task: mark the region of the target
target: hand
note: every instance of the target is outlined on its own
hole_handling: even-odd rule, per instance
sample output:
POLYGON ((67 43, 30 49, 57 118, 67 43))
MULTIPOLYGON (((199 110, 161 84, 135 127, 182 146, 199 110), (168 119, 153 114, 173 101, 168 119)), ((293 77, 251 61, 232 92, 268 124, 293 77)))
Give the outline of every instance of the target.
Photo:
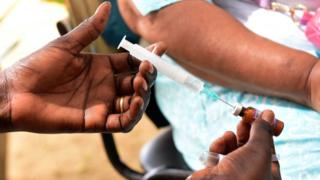
POLYGON ((272 127, 274 115, 271 111, 264 111, 259 119, 254 122, 251 126, 243 121, 240 122, 237 129, 237 136, 232 132, 227 132, 213 143, 210 148, 210 152, 227 155, 219 162, 217 161, 210 161, 205 169, 195 172, 189 179, 231 179, 244 180, 267 179, 281 179, 279 164, 278 162, 271 162, 272 156, 275 152, 272 136, 272 127))
MULTIPOLYGON (((43 48, 18 62, 1 74, 2 83, 0 88, 3 92, 1 98, 1 117, 0 126, 2 131, 27 131, 47 133, 70 132, 118 132, 131 130, 141 117, 148 104, 150 91, 156 76, 156 71, 150 63, 146 62, 141 63, 126 53, 104 55, 81 53, 83 49, 98 37, 105 27, 110 11, 110 3, 106 2, 100 5, 95 14, 69 33, 51 42, 43 48)), ((165 49, 161 43, 149 47, 159 54, 163 53, 165 49)))

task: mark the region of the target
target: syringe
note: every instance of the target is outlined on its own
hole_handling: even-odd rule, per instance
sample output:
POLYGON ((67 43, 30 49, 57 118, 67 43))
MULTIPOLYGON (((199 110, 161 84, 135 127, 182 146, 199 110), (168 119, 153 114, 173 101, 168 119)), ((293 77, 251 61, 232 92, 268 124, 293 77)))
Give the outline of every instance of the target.
MULTIPOLYGON (((256 119, 257 119, 260 114, 260 112, 253 108, 246 108, 241 105, 237 105, 235 106, 226 101, 222 99, 214 92, 209 88, 205 88, 205 83, 186 71, 166 62, 156 55, 142 47, 137 44, 134 44, 126 40, 126 36, 124 36, 119 45, 118 48, 123 48, 128 51, 131 55, 140 60, 147 60, 151 62, 157 69, 161 73, 173 80, 183 85, 192 91, 196 93, 200 93, 204 94, 208 97, 213 100, 218 100, 222 102, 232 108, 235 116, 241 116, 250 120, 247 121, 250 123, 256 119), (246 114, 245 112, 251 112, 246 114)), ((274 129, 275 135, 279 135, 283 129, 284 125, 282 121, 275 119, 274 129)))
POLYGON ((134 44, 126 40, 126 36, 124 36, 119 45, 118 48, 123 48, 128 51, 131 55, 140 60, 147 60, 151 62, 157 69, 158 71, 173 80, 183 85, 192 91, 196 93, 203 93, 207 95, 212 99, 220 100, 220 101, 229 106, 233 109, 236 107, 222 99, 215 93, 203 87, 206 84, 186 71, 171 64, 170 64, 163 60, 157 55, 149 51, 137 44, 134 44))
POLYGON ((187 72, 173 65, 168 63, 155 54, 138 45, 139 44, 133 44, 125 39, 126 37, 125 35, 124 37, 119 44, 118 49, 123 48, 126 50, 133 56, 140 60, 147 60, 151 62, 157 69, 157 71, 163 74, 173 80, 185 86, 194 92, 198 93, 203 89, 204 83, 187 72))

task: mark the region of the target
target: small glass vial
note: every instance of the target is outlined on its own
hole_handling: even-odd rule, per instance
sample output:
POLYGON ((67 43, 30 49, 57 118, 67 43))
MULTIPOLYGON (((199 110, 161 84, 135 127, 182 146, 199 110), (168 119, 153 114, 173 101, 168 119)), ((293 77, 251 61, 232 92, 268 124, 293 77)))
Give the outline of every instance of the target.
MULTIPOLYGON (((239 116, 243 117, 244 121, 250 124, 260 116, 261 112, 258 110, 252 107, 244 107, 241 105, 236 105, 236 107, 234 109, 233 115, 238 116, 239 116)), ((281 133, 284 127, 284 123, 281 121, 277 119, 274 119, 274 123, 273 132, 275 136, 279 136, 281 133)))

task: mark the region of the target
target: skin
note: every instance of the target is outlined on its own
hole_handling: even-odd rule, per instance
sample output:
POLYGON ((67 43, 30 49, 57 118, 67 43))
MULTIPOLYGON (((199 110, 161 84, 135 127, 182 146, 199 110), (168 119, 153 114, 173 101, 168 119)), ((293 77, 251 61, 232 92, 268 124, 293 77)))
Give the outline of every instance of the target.
POLYGON ((320 65, 317 58, 307 53, 281 45, 257 35, 249 30, 245 27, 233 17, 220 8, 205 1, 185 0, 163 8, 146 16, 142 16, 137 10, 131 0, 118 0, 121 14, 131 29, 149 42, 162 41, 168 45, 168 54, 171 56, 181 65, 197 76, 210 82, 238 90, 248 92, 279 97, 294 101, 311 107, 319 111, 320 107, 319 79, 320 65))
MULTIPOLYGON (((11 67, 1 72, 0 77, 1 105, 0 120, 0 128, 1 132, 14 131, 27 131, 45 133, 76 132, 126 132, 132 129, 140 119, 149 101, 150 89, 156 77, 156 71, 148 61, 141 63, 126 53, 114 54, 91 54, 80 51, 97 38, 104 29, 108 19, 111 5, 107 2, 100 5, 95 14, 69 33, 49 43, 44 47, 32 54, 19 61, 11 67), (120 108, 120 97, 124 97, 123 113, 120 108)), ((166 50, 162 43, 153 45, 149 49, 160 55, 166 50)))
POLYGON ((263 180, 276 179, 281 179, 279 162, 271 162, 271 157, 275 152, 272 136, 272 128, 274 116, 273 112, 269 111, 264 111, 259 119, 258 119, 251 125, 246 123, 242 120, 239 124, 237 130, 237 136, 232 132, 227 132, 221 137, 214 141, 211 145, 209 151, 213 153, 223 154, 225 155, 222 160, 218 161, 214 158, 211 158, 205 169, 196 172, 191 175, 188 180, 193 179, 200 179, 204 180, 208 179, 226 179, 249 180, 259 179, 263 180))

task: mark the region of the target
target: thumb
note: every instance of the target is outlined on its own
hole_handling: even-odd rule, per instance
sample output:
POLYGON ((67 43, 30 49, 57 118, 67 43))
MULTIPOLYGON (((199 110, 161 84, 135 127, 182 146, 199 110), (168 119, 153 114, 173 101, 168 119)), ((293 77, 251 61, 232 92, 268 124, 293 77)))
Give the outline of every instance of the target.
POLYGON ((274 147, 272 138, 273 136, 272 124, 274 119, 274 114, 272 111, 266 110, 267 111, 263 111, 259 119, 258 119, 252 123, 249 140, 248 139, 247 147, 250 148, 254 149, 257 153, 261 153, 261 158, 266 158, 265 161, 267 162, 271 160, 271 151, 274 147))
POLYGON ((111 9, 111 5, 110 2, 106 1, 99 6, 96 11, 95 14, 83 22, 73 30, 67 34, 59 38, 66 46, 70 51, 75 54, 78 53, 92 42, 98 38, 99 36, 103 31, 106 25, 109 18, 109 14, 111 9))

